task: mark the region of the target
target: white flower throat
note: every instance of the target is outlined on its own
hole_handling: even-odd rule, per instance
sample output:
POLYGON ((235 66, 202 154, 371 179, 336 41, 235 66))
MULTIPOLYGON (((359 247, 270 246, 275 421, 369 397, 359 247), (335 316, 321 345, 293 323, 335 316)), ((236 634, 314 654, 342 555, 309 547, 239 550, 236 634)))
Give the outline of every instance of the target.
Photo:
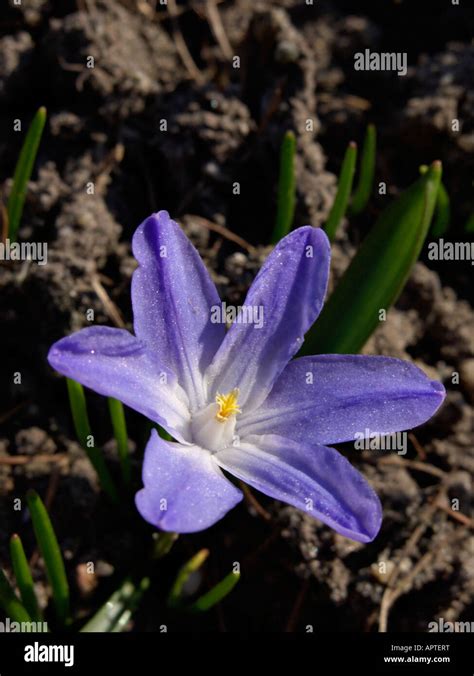
POLYGON ((235 388, 227 394, 217 394, 215 402, 209 404, 194 415, 191 424, 193 439, 194 443, 205 449, 212 451, 217 451, 232 444, 234 437, 236 422, 236 415, 241 412, 238 402, 239 388, 235 388))

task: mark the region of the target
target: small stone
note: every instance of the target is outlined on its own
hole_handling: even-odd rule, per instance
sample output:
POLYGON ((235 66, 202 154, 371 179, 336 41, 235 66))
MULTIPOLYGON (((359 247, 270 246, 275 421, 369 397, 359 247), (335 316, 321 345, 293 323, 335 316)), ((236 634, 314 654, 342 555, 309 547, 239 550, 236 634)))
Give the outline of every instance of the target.
POLYGON ((298 47, 295 43, 285 40, 283 40, 277 44, 275 52, 275 60, 280 63, 294 63, 298 58, 300 53, 298 47))

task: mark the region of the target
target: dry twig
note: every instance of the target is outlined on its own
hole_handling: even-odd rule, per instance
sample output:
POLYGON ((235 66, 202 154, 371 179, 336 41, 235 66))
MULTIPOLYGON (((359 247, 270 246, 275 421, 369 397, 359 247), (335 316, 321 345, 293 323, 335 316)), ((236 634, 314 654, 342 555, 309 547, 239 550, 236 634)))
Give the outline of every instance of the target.
POLYGON ((426 452, 416 437, 413 433, 408 433, 408 437, 415 449, 418 455, 422 461, 425 461, 427 456, 426 452))
POLYGON ((118 328, 125 328, 126 325, 118 308, 112 300, 96 274, 93 274, 91 278, 92 287, 98 297, 102 303, 105 311, 110 318, 118 328))
POLYGON ((397 599, 403 594, 410 590, 416 577, 428 563, 433 555, 431 550, 421 557, 410 572, 405 577, 400 580, 401 566, 402 561, 408 557, 413 551, 418 542, 431 522, 431 520, 437 508, 436 502, 444 491, 444 487, 441 487, 434 502, 427 505, 421 515, 420 522, 406 542, 404 546, 399 553, 397 561, 391 573, 387 582, 387 586, 382 597, 379 616, 379 632, 384 633, 387 631, 389 611, 397 599))
POLYGON ((309 579, 304 579, 294 603, 284 631, 290 633, 295 631, 309 588, 309 579))
POLYGON ((178 9, 175 0, 168 0, 168 9, 171 20, 174 40, 179 54, 183 64, 191 76, 198 84, 202 84, 204 80, 203 76, 193 59, 188 49, 180 28, 178 20, 178 9))
POLYGON ((272 517, 268 511, 263 508, 253 494, 247 485, 244 482, 240 481, 239 482, 240 487, 248 504, 253 507, 258 514, 266 521, 270 521, 272 517))
POLYGON ((377 460, 376 463, 387 465, 393 465, 407 468, 426 473, 443 480, 446 476, 446 472, 429 463, 399 458, 398 456, 386 456, 377 460))
POLYGON ((212 33, 222 52, 225 58, 230 60, 233 55, 232 47, 225 31, 217 5, 216 0, 206 0, 206 14, 212 33))
POLYGON ((244 239, 234 233, 224 226, 213 222, 203 217, 192 214, 188 217, 199 225, 217 233, 223 237, 235 243, 252 254, 256 254, 257 249, 244 239))
POLYGON ((66 453, 60 453, 56 454, 49 454, 27 455, 4 456, 0 456, 0 465, 15 466, 29 464, 35 462, 40 462, 60 464, 65 463, 68 457, 66 453))

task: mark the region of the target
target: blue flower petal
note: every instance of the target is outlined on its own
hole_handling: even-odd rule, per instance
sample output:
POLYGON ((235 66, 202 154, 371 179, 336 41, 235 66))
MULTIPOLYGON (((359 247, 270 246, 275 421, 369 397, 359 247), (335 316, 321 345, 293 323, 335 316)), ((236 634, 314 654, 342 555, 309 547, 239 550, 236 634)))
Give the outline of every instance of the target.
POLYGON ((282 240, 269 256, 250 288, 244 304, 248 308, 254 309, 257 321, 252 323, 234 323, 226 336, 222 345, 207 372, 211 397, 220 392, 228 392, 236 387, 240 389, 239 404, 245 409, 255 408, 264 400, 276 379, 292 357, 300 348, 305 334, 317 317, 322 307, 326 290, 329 269, 330 247, 326 236, 321 229, 307 226, 295 230, 282 240), (258 322, 259 311, 263 322, 258 322))
POLYGON ((360 542, 368 542, 374 539, 380 529, 382 514, 380 502, 375 492, 360 473, 335 449, 296 442, 276 435, 250 436, 238 446, 226 448, 216 454, 217 461, 221 467, 263 493, 269 496, 290 504, 319 519, 343 535, 360 542))
POLYGON ((161 363, 165 363, 177 374, 179 383, 187 393, 193 410, 205 403, 205 396, 202 374, 211 361, 225 334, 225 325, 210 322, 211 307, 221 305, 218 293, 198 253, 177 223, 170 219, 167 211, 161 211, 147 218, 137 229, 133 238, 133 252, 140 265, 132 278, 132 301, 134 316, 134 330, 138 338, 143 340, 161 363))
POLYGON ((412 428, 425 422, 437 411, 445 396, 445 390, 441 383, 431 380, 416 366, 403 360, 379 356, 351 355, 323 355, 296 359, 288 364, 266 400, 260 408, 239 419, 238 435, 274 433, 298 440, 319 444, 335 444, 361 438, 368 428, 371 433, 388 434, 412 428))
POLYGON ((100 326, 86 328, 56 342, 49 351, 48 360, 52 367, 64 375, 77 381, 102 395, 114 397, 161 425, 176 438, 186 440, 190 438, 190 417, 186 395, 177 382, 175 374, 159 363, 155 356, 151 356, 143 343, 125 330, 100 326))
POLYGON ((136 505, 143 518, 162 530, 183 533, 195 532, 209 527, 219 520, 243 498, 242 493, 223 474, 215 460, 215 456, 196 446, 187 446, 165 441, 154 430, 146 447, 143 471, 144 488, 136 494, 136 505))

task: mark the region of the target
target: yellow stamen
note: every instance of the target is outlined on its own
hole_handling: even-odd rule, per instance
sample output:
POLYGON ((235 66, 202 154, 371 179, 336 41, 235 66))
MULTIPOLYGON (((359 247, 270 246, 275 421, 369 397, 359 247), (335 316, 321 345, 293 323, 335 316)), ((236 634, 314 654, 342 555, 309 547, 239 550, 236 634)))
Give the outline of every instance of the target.
POLYGON ((239 388, 234 388, 230 393, 223 395, 218 393, 216 397, 216 402, 219 406, 219 410, 216 415, 216 419, 220 422, 224 422, 230 418, 231 416, 241 412, 240 408, 237 403, 239 392, 239 388))

